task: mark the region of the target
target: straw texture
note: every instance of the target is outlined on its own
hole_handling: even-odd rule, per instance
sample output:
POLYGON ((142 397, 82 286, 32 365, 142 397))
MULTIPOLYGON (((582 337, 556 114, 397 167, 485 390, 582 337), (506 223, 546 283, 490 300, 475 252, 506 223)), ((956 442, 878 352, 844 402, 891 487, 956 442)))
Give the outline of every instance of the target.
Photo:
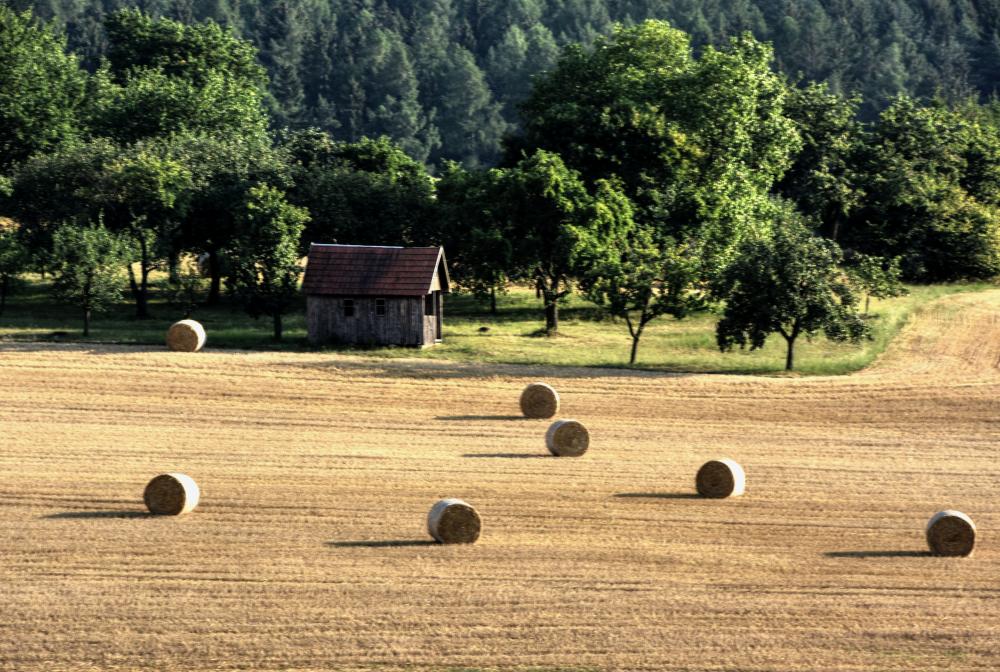
POLYGON ((582 423, 568 419, 554 422, 548 429, 546 433, 546 444, 549 451, 556 456, 579 456, 584 454, 589 446, 589 433, 582 423))
POLYGON ((481 519, 477 511, 470 505, 461 499, 453 498, 439 500, 430 510, 427 521, 427 528, 430 535, 439 542, 449 544, 473 543, 478 540, 481 530, 481 519))
POLYGON ((523 391, 520 398, 520 407, 525 417, 535 419, 545 419, 553 417, 559 411, 560 401, 559 396, 555 389, 545 383, 537 382, 528 385, 523 391))
POLYGON ((700 468, 696 476, 696 485, 697 491, 702 497, 721 498, 743 495, 745 491, 745 473, 741 466, 731 459, 725 458, 709 461, 700 468))
POLYGON ((170 350, 184 352, 196 352, 204 346, 207 338, 203 326, 197 321, 186 319, 175 323, 169 328, 166 338, 166 344, 170 350))
POLYGON ((197 506, 200 496, 200 489, 193 479, 183 474, 177 473, 168 473, 159 475, 151 480, 145 488, 144 497, 145 504, 151 513, 159 515, 178 515, 190 512, 197 506))
POLYGON ((926 530, 927 541, 932 554, 942 556, 968 556, 973 552, 976 538, 976 527, 970 517, 960 511, 952 510, 945 510, 935 514, 928 522, 926 530))

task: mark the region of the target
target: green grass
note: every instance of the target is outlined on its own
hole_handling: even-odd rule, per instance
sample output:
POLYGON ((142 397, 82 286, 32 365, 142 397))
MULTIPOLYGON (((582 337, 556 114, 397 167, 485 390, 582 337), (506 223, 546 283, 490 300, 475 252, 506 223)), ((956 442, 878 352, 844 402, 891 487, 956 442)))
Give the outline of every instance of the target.
MULTIPOLYGON (((540 302, 530 290, 516 288, 499 299, 499 311, 495 317, 466 295, 453 295, 446 298, 444 343, 432 348, 325 348, 324 351, 355 352, 378 357, 413 357, 473 362, 581 366, 626 367, 631 341, 624 322, 606 317, 596 306, 572 295, 561 310, 560 335, 551 338, 542 335, 543 317, 540 302)), ((152 319, 136 320, 132 303, 125 301, 93 319, 90 339, 81 337, 81 319, 72 308, 51 301, 48 283, 33 278, 13 296, 0 320, 0 340, 37 340, 162 345, 167 327, 182 316, 178 308, 167 301, 162 278, 153 284, 150 308, 152 319)), ((715 345, 714 327, 719 315, 709 312, 680 321, 665 317, 650 324, 640 342, 637 368, 684 372, 774 374, 784 370, 785 343, 779 335, 772 336, 762 350, 720 353, 715 345)), ((983 290, 997 285, 981 283, 910 287, 910 295, 872 303, 874 338, 859 345, 832 343, 821 337, 810 342, 802 336, 796 346, 797 374, 843 374, 863 368, 874 360, 912 316, 936 299, 953 293, 983 290)), ((304 299, 285 320, 285 342, 273 342, 269 319, 252 320, 237 306, 201 307, 192 316, 207 327, 210 347, 256 349, 311 350, 305 340, 304 299)))

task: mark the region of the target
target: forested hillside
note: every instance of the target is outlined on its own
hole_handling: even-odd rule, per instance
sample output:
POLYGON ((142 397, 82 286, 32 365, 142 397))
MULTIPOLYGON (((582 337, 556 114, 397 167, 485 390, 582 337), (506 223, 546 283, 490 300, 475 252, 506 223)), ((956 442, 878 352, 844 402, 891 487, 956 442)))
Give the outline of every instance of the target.
POLYGON ((108 40, 103 23, 105 15, 127 5, 187 22, 211 18, 253 42, 270 77, 270 109, 277 126, 324 128, 340 139, 355 141, 364 136, 390 135, 415 159, 433 164, 451 158, 472 166, 494 163, 499 156, 501 138, 519 124, 517 104, 529 94, 532 74, 552 67, 562 46, 608 33, 613 22, 633 23, 648 18, 664 18, 691 35, 693 45, 718 44, 745 30, 774 43, 777 66, 794 79, 827 81, 834 92, 862 94, 861 117, 871 119, 899 92, 922 97, 938 95, 952 101, 973 95, 992 96, 1000 79, 1000 0, 531 0, 103 0, 0 0, 16 9, 30 8, 42 19, 55 19, 66 27, 70 46, 92 70, 107 51, 108 40))

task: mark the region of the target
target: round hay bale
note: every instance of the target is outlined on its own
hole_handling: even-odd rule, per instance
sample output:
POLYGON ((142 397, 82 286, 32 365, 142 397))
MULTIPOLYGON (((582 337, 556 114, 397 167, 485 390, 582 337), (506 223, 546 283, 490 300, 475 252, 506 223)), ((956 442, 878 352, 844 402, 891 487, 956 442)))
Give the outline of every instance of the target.
POLYGON ((550 386, 544 383, 536 382, 529 385, 524 389, 520 398, 520 405, 523 415, 528 418, 537 419, 545 419, 553 417, 558 411, 560 402, 558 393, 550 386))
POLYGON ((169 328, 166 338, 166 343, 170 350, 184 352, 197 352, 206 344, 206 333, 202 325, 197 321, 186 319, 175 323, 169 328))
POLYGON ((477 511, 470 505, 461 499, 453 498, 439 500, 431 509, 428 515, 427 526, 429 534, 438 542, 447 544, 474 543, 479 538, 481 530, 481 520, 477 511))
POLYGON ((559 420, 550 425, 546 433, 546 445, 551 454, 558 456, 579 456, 584 454, 589 446, 589 433, 582 423, 575 420, 559 420))
POLYGON ((723 498, 742 495, 745 491, 745 473, 741 466, 731 459, 724 458, 722 459, 709 461, 700 468, 696 476, 696 488, 700 496, 712 498, 723 498))
POLYGON ((159 515, 178 515, 192 511, 197 506, 200 496, 200 489, 193 479, 186 475, 178 473, 167 473, 155 477, 147 485, 144 492, 144 502, 151 513, 159 515))
POLYGON ((932 554, 940 556, 969 556, 974 550, 976 531, 976 527, 972 520, 964 513, 954 510, 944 510, 933 515, 927 524, 926 533, 927 541, 932 554))

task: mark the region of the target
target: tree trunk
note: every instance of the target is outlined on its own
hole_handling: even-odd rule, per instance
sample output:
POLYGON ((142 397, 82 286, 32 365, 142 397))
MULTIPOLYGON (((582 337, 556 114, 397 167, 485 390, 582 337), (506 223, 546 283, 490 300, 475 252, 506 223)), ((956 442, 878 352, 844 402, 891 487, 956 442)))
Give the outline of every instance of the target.
POLYGON ((10 280, 9 276, 4 275, 0 284, 0 316, 2 316, 5 309, 7 295, 8 295, 10 280))
POLYGON ((546 330, 547 334, 551 335, 558 332, 558 304, 554 299, 547 302, 545 307, 546 325, 546 330))
POLYGON ((148 304, 148 278, 150 271, 150 264, 148 242, 144 233, 140 231, 139 239, 140 249, 140 279, 138 291, 136 298, 136 307, 137 311, 136 316, 139 319, 149 319, 148 304))
POLYGON ((870 294, 866 294, 864 315, 868 315, 869 313, 869 307, 871 295, 870 294))
POLYGON ((209 270, 211 279, 210 286, 210 290, 206 302, 207 305, 216 305, 220 302, 221 292, 221 267, 217 248, 208 251, 209 270))
POLYGON ((787 346, 786 361, 785 370, 789 371, 793 370, 794 364, 794 338, 786 338, 787 346))
POLYGON ((491 287, 490 294, 490 311, 491 315, 497 315, 496 287, 491 287))
POLYGON ((180 284, 180 253, 174 249, 169 253, 168 260, 168 266, 169 282, 174 285, 180 284))
POLYGON ((282 316, 280 313, 276 313, 273 317, 274 335, 274 340, 279 342, 282 340, 283 332, 282 316))
POLYGON ((545 286, 544 282, 540 278, 539 285, 542 291, 544 301, 546 325, 545 327, 547 335, 552 335, 558 332, 558 295, 559 283, 558 279, 552 280, 551 286, 545 286))
POLYGON ((635 331, 632 336, 632 344, 629 363, 631 367, 636 363, 638 347, 644 325, 641 324, 635 331))
POLYGON ((84 325, 83 334, 84 337, 89 337, 90 333, 91 310, 87 305, 83 310, 84 325))

